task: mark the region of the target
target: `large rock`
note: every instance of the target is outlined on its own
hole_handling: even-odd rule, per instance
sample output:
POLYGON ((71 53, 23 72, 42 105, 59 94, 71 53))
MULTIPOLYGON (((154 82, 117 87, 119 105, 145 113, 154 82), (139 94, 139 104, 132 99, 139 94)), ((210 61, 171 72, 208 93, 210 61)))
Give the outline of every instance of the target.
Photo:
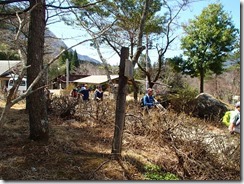
POLYGON ((225 112, 231 109, 231 107, 227 104, 215 98, 209 94, 203 93, 201 93, 196 97, 194 102, 195 106, 193 113, 194 116, 206 119, 211 120, 219 121, 223 116, 225 112))

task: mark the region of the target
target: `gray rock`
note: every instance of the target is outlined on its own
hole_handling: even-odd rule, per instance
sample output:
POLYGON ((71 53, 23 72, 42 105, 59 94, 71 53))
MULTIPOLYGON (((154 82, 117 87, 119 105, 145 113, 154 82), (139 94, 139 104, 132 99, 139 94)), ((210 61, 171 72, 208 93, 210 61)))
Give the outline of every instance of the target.
POLYGON ((230 110, 230 107, 225 103, 215 98, 211 95, 206 93, 201 93, 196 97, 194 102, 195 106, 193 113, 194 116, 210 120, 216 120, 218 121, 222 118, 226 111, 230 110))

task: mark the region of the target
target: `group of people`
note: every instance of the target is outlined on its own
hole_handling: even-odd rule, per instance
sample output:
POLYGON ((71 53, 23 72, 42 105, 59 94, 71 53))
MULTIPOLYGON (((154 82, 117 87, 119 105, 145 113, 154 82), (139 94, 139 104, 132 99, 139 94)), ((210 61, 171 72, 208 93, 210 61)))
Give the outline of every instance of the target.
MULTIPOLYGON (((90 90, 91 92, 90 88, 88 88, 87 84, 82 85, 84 86, 78 86, 72 90, 70 96, 77 98, 80 98, 81 95, 83 101, 89 101, 90 99, 90 90)), ((102 86, 97 86, 94 92, 94 100, 98 101, 102 101, 103 99, 103 93, 102 86)))
MULTIPOLYGON (((230 133, 234 133, 235 132, 240 133, 240 102, 237 102, 235 105, 235 110, 231 112, 230 120, 230 124, 228 128, 230 133)), ((157 101, 153 96, 153 89, 148 87, 147 92, 143 97, 142 102, 143 100, 143 105, 144 109, 148 110, 153 108, 156 107, 162 110, 162 109, 165 110, 163 106, 159 103, 157 101)), ((81 87, 78 86, 78 87, 72 90, 71 94, 73 97, 77 97, 82 96, 83 101, 89 101, 89 96, 90 90, 87 86, 87 84, 85 84, 81 87)), ((97 87, 94 92, 94 100, 98 101, 102 101, 103 99, 103 91, 102 86, 97 86, 97 87)))

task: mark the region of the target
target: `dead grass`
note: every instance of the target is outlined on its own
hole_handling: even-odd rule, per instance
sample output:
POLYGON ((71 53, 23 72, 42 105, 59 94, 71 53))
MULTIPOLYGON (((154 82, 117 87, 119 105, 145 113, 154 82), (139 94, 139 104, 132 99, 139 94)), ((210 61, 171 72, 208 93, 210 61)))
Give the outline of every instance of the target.
MULTIPOLYGON (((76 109, 76 113, 73 119, 65 120, 49 114, 50 130, 50 138, 48 144, 43 144, 31 141, 28 138, 29 133, 28 116, 24 111, 25 103, 15 105, 9 113, 7 122, 1 131, 0 138, 1 143, 0 150, 0 167, 1 179, 6 180, 144 180, 145 165, 155 164, 160 166, 163 172, 167 171, 175 174, 183 180, 240 180, 240 156, 238 159, 238 150, 231 155, 237 157, 236 162, 226 164, 228 158, 222 157, 216 152, 211 153, 206 142, 204 145, 204 136, 211 135, 215 141, 222 141, 221 137, 228 136, 224 128, 195 118, 191 118, 183 114, 154 112, 150 115, 143 116, 138 104, 132 102, 128 102, 123 142, 122 160, 119 162, 112 159, 110 154, 114 130, 114 120, 115 104, 108 102, 104 102, 103 108, 97 109, 97 106, 76 109), (187 138, 190 134, 194 135, 195 130, 198 130, 198 137, 191 136, 187 138)), ((223 148, 222 153, 228 149, 232 150, 236 147, 228 145, 223 148)), ((238 135, 234 135, 232 140, 239 141, 238 135)), ((5 103, 0 101, 1 109, 5 103)))

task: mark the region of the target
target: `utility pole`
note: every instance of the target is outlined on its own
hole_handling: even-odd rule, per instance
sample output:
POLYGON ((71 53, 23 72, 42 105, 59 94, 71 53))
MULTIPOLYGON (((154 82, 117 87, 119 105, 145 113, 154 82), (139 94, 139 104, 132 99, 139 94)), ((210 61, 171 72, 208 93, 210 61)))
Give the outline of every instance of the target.
POLYGON ((69 82, 69 61, 70 60, 66 59, 66 90, 68 88, 69 82))

